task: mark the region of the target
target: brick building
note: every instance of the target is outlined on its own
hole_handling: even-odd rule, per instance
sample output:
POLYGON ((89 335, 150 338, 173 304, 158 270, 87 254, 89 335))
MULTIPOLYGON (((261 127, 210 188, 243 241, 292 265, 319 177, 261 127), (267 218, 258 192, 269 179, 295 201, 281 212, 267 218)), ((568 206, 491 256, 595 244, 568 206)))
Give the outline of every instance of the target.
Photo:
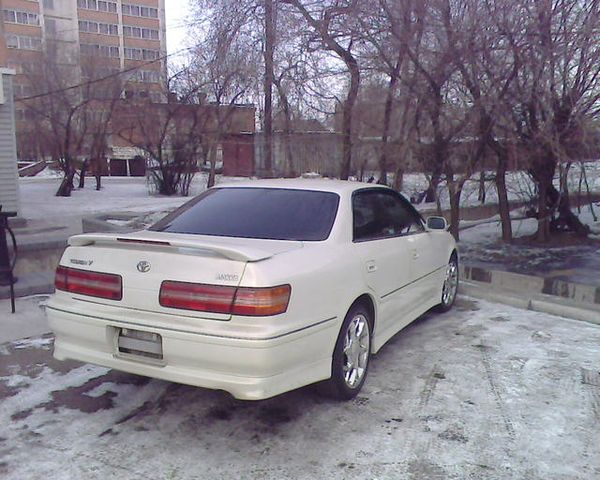
POLYGON ((35 75, 40 76, 40 67, 51 63, 71 85, 117 73, 124 70, 130 71, 120 77, 124 84, 123 94, 128 96, 139 95, 155 102, 166 101, 166 58, 165 0, 0 0, 1 15, 0 20, 0 65, 15 71, 14 86, 14 95, 17 100, 15 112, 18 150, 21 160, 44 156, 43 146, 37 144, 27 110, 18 99, 39 93, 44 87, 35 88, 32 81, 35 75))
POLYGON ((173 99, 166 103, 150 103, 138 99, 121 101, 116 105, 111 127, 112 133, 112 155, 104 166, 103 173, 110 175, 145 175, 144 163, 153 159, 148 150, 155 152, 160 143, 163 153, 171 155, 173 149, 180 148, 181 142, 198 143, 202 145, 195 154, 194 163, 201 169, 212 157, 226 176, 251 176, 255 174, 254 155, 255 127, 255 106, 251 104, 216 105, 208 103, 198 104, 182 104, 173 99))

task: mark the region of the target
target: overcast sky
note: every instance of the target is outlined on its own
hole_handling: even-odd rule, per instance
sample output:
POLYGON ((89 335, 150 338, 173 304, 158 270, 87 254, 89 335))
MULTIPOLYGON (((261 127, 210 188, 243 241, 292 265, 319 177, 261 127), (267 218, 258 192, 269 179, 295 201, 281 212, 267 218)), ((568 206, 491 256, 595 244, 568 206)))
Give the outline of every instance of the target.
POLYGON ((169 54, 173 53, 185 47, 184 43, 186 31, 186 24, 189 20, 189 14, 191 10, 189 6, 189 0, 169 0, 165 2, 166 16, 167 50, 169 54))

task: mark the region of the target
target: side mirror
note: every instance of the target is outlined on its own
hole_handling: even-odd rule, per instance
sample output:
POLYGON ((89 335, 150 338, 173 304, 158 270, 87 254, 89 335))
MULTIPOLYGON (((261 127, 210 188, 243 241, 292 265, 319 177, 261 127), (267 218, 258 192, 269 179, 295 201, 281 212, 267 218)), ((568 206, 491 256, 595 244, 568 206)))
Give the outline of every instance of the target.
POLYGON ((445 217, 432 216, 427 218, 426 222, 428 229, 435 230, 447 230, 448 226, 445 217))

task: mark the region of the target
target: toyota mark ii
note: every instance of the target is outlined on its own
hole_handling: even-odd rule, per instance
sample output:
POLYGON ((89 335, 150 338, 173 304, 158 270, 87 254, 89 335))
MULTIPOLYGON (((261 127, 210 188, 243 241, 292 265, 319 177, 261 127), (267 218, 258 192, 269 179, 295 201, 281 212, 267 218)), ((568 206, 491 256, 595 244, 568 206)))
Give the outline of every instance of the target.
POLYGON ((146 230, 130 234, 85 234, 71 237, 56 272, 56 291, 45 309, 55 337, 54 356, 59 359, 74 359, 154 378, 226 391, 241 399, 263 399, 319 381, 335 397, 348 400, 356 395, 366 379, 370 356, 378 351, 393 335, 429 309, 448 310, 455 300, 458 282, 458 258, 456 246, 443 218, 432 217, 426 222, 406 199, 390 188, 356 182, 299 179, 249 181, 209 189, 146 230))

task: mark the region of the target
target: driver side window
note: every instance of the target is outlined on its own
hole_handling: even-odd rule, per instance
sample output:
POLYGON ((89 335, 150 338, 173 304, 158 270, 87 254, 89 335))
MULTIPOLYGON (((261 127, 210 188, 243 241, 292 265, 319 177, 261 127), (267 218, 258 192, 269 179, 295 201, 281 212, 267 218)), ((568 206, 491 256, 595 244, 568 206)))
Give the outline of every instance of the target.
POLYGON ((386 190, 368 190, 357 192, 353 197, 353 241, 366 241, 400 236, 424 231, 421 221, 402 201, 394 192, 386 190))

